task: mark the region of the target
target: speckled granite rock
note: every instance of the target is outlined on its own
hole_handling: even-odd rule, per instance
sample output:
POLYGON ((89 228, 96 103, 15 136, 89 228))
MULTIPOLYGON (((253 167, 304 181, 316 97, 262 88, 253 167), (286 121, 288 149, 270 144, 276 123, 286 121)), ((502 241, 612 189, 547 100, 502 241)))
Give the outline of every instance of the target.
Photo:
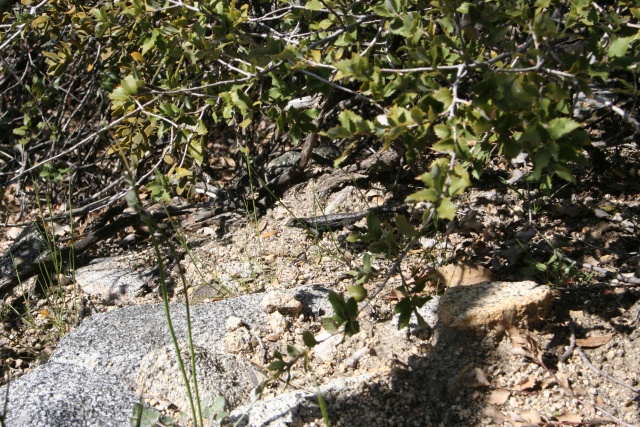
MULTIPOLYGON (((168 397, 185 410, 186 401, 178 396, 182 385, 177 369, 163 304, 128 307, 89 318, 76 329, 64 337, 48 363, 0 389, 3 400, 8 393, 6 425, 14 427, 30 426, 129 426, 134 404, 141 401, 140 394, 152 393, 159 398, 168 397)), ((230 316, 239 317, 245 327, 256 333, 268 323, 268 315, 259 307, 263 294, 254 294, 191 307, 191 329, 198 362, 201 366, 198 373, 203 393, 222 394, 234 406, 245 402, 252 387, 250 363, 240 357, 226 352, 225 337, 228 332, 225 323, 230 316)), ((292 291, 296 299, 304 302, 304 311, 311 316, 329 310, 326 289, 309 287, 292 291)), ((187 339, 186 317, 183 304, 171 304, 172 323, 179 341, 184 344, 187 339)))
POLYGON ((119 381, 108 374, 95 371, 81 366, 56 363, 49 363, 37 368, 26 376, 20 378, 6 386, 0 387, 0 394, 3 400, 7 393, 9 400, 4 420, 6 426, 17 427, 29 427, 40 426, 57 427, 80 426, 92 427, 113 426, 129 426, 133 405, 140 400, 137 395, 123 386, 119 381))

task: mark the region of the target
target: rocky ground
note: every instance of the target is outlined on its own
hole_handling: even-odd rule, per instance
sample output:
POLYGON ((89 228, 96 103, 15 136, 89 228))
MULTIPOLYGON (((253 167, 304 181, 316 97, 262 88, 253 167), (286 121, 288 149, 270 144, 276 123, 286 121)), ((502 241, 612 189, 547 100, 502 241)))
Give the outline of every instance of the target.
MULTIPOLYGON (((333 425, 403 426, 442 425, 640 425, 640 290, 638 223, 640 219, 637 146, 633 144, 604 152, 605 170, 584 169, 575 184, 556 183, 555 194, 547 195, 523 183, 505 184, 514 165, 495 163, 460 201, 456 221, 433 225, 404 259, 400 269, 361 316, 361 332, 345 341, 326 344, 311 351, 311 373, 296 365, 289 387, 308 389, 314 380, 320 385, 338 377, 370 375, 373 380, 360 383, 361 406, 355 411, 353 405, 327 396, 333 425), (517 281, 528 279, 552 286, 554 299, 552 309, 538 323, 503 322, 466 329, 437 338, 428 330, 410 329, 389 355, 376 352, 385 337, 377 333, 380 323, 390 321, 401 294, 395 288, 428 277, 427 293, 432 296, 443 295, 447 287, 488 280, 517 281)), ((319 193, 325 179, 320 173, 315 179, 288 191, 280 203, 261 218, 230 218, 196 226, 186 217, 181 225, 186 239, 178 248, 180 260, 165 252, 173 299, 198 303, 246 293, 320 285, 342 292, 363 274, 364 242, 350 242, 349 235, 367 233, 366 218, 344 228, 318 235, 286 225, 289 218, 358 211, 402 199, 413 190, 412 182, 394 184, 394 177, 376 182, 346 182, 326 193, 319 193), (180 262, 187 277, 184 288, 177 272, 180 262)), ((17 315, 5 303, 0 344, 5 383, 29 371, 50 356, 58 338, 87 316, 127 305, 160 301, 155 259, 147 240, 131 228, 102 245, 95 255, 137 254, 131 268, 149 272, 149 282, 130 293, 111 295, 86 289, 61 275, 50 282, 63 291, 29 298, 17 315)), ((321 333, 320 318, 291 317, 272 318, 271 333, 261 337, 260 349, 243 354, 257 366, 267 366, 273 359, 273 352, 292 344, 302 349, 302 330, 321 333)), ((382 254, 371 258, 375 271, 365 285, 370 295, 377 291, 393 262, 382 254)), ((393 230, 396 215, 380 213, 390 235, 402 243, 402 237, 393 230)), ((416 227, 426 206, 416 205, 404 213, 416 227)), ((276 383, 265 391, 265 399, 280 392, 284 385, 276 383)), ((311 416, 306 425, 322 425, 322 420, 311 416)), ((14 236, 6 234, 2 250, 6 249, 14 236)), ((155 401, 157 408, 170 411, 170 407, 155 401)), ((4 302, 19 302, 15 294, 4 302)))

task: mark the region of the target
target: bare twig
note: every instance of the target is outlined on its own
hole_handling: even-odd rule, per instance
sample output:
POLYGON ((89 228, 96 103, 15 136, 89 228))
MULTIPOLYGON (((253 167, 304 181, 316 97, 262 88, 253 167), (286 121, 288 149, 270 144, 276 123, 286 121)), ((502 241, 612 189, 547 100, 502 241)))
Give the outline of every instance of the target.
POLYGON ((583 263, 572 259, 564 255, 557 250, 555 250, 552 248, 548 248, 542 247, 542 251, 543 250, 548 253, 555 253, 557 257, 565 261, 575 265, 581 268, 598 274, 606 277, 615 279, 620 282, 627 283, 631 285, 636 286, 640 285, 640 278, 630 277, 626 277, 618 273, 612 272, 599 267, 595 266, 591 264, 583 263))
POLYGON ((640 394, 640 388, 636 388, 610 375, 594 366, 590 361, 580 346, 577 346, 578 353, 581 357, 586 366, 599 375, 605 378, 614 383, 622 386, 632 391, 632 392, 640 394))
MULTIPOLYGON (((9 182, 13 182, 21 177, 25 174, 36 169, 37 168, 42 166, 42 164, 47 163, 62 157, 72 152, 94 138, 95 138, 106 131, 111 129, 135 114, 141 110, 139 107, 134 110, 113 121, 103 128, 97 131, 93 132, 89 135, 69 148, 61 152, 46 159, 41 163, 26 169, 22 171, 12 178, 9 182)), ((154 99, 142 105, 143 108, 151 104, 157 100, 154 99)))
POLYGON ((576 345, 575 328, 573 323, 574 322, 570 320, 569 325, 571 332, 570 340, 570 344, 566 351, 561 355, 558 358, 560 362, 565 363, 572 355, 576 345))

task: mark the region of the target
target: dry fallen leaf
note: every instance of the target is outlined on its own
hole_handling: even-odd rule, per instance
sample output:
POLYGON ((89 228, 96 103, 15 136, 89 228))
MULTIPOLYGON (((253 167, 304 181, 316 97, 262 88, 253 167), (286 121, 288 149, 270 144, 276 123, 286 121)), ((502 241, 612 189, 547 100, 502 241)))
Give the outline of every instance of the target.
POLYGON ((526 342, 525 338, 521 335, 519 330, 515 327, 513 326, 509 328, 508 334, 512 345, 517 345, 521 346, 526 344, 526 342))
POLYGON ((573 414, 569 412, 564 412, 563 414, 559 415, 556 417, 558 421, 572 423, 581 423, 582 421, 581 417, 577 415, 573 414))
POLYGON ((532 389, 536 386, 536 379, 530 376, 525 378, 518 383, 516 387, 517 390, 522 391, 532 389))
POLYGON ((220 159, 220 161, 223 167, 235 168, 236 167, 236 163, 234 159, 230 157, 226 156, 222 156, 220 159))
POLYGON ((568 378, 565 374, 560 372, 556 372, 555 375, 559 382, 562 387, 572 395, 573 395, 573 391, 570 385, 568 378))
POLYGON ((586 388, 580 384, 574 384, 573 389, 574 395, 579 396, 587 396, 588 393, 586 388))
POLYGON ((576 344, 582 347, 587 348, 596 348, 601 346, 609 342, 613 338, 613 334, 605 334, 607 335, 588 337, 586 338, 576 339, 576 344))
POLYGON ((274 230, 270 230, 272 231, 265 232, 261 234, 262 239, 263 238, 267 238, 275 235, 278 234, 278 231, 274 230))
POLYGON ((383 296, 385 299, 398 301, 404 298, 405 296, 403 293, 396 289, 393 289, 383 296))
POLYGON ((521 426, 525 421, 520 415, 520 414, 513 411, 509 411, 506 415, 508 415, 510 419, 514 424, 514 425, 518 425, 521 426))
POLYGON ((538 412, 532 409, 528 409, 530 410, 525 410, 520 413, 521 417, 526 421, 530 423, 541 423, 542 419, 538 412))
POLYGON ((23 230, 23 228, 21 227, 10 227, 5 230, 5 234, 8 239, 11 240, 15 240, 23 230))
POLYGON ((598 261, 594 258, 592 256, 586 255, 580 261, 584 264, 595 266, 599 266, 600 265, 599 261, 598 261))
POLYGON ((511 394, 512 393, 508 390, 504 389, 493 390, 492 392, 488 398, 487 402, 490 404, 499 405, 501 405, 505 403, 509 398, 511 394))

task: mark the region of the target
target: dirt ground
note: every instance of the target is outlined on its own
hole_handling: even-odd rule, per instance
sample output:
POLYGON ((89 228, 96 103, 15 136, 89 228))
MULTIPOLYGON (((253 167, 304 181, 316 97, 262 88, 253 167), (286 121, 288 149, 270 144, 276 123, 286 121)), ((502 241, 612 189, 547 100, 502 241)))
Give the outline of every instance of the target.
MULTIPOLYGON (((326 383, 333 378, 369 374, 377 380, 363 383, 358 406, 328 398, 333 425, 432 425, 437 426, 640 425, 640 291, 637 284, 640 279, 638 225, 640 221, 639 152, 636 143, 601 150, 597 163, 579 172, 576 184, 555 183, 554 194, 546 195, 527 183, 506 184, 514 165, 495 162, 460 200, 456 220, 431 227, 402 263, 401 270, 378 295, 361 319, 362 332, 338 346, 337 354, 324 360, 316 355, 312 359, 318 383, 326 383), (486 269, 494 279, 513 281, 528 279, 552 286, 555 297, 553 313, 540 325, 524 325, 441 336, 436 343, 431 333, 409 333, 392 355, 376 355, 376 325, 392 318, 399 294, 394 289, 404 280, 412 281, 439 267, 453 264, 486 269), (368 418, 368 414, 386 414, 368 418)), ((181 250, 188 279, 187 296, 195 303, 250 292, 318 285, 342 291, 355 280, 350 272, 361 268, 366 244, 349 241, 348 236, 366 232, 366 218, 342 229, 314 236, 301 229, 285 226, 288 218, 318 215, 329 207, 335 212, 353 212, 401 199, 415 190, 413 182, 396 184, 391 176, 388 181, 347 184, 320 199, 314 190, 323 177, 318 175, 316 180, 294 188, 262 218, 246 218, 206 224, 186 233, 189 251, 181 250)), ((129 303, 81 295, 74 283, 60 279, 65 292, 56 300, 32 296, 22 314, 5 309, 0 337, 0 353, 5 369, 3 382, 14 379, 46 361, 61 333, 74 327, 52 315, 63 305, 69 318, 80 312, 90 315, 129 303)), ((285 325, 269 350, 288 342, 302 347, 300 330, 320 331, 320 319, 301 319, 285 325)), ((105 243, 97 253, 148 252, 148 241, 143 239, 125 248, 115 244, 136 231, 129 230, 105 243)), ((371 295, 377 290, 392 261, 382 256, 374 256, 372 264, 378 271, 365 285, 371 295)), ((151 284, 135 303, 159 302, 158 286, 151 284)), ((405 216, 417 227, 425 205, 411 206, 405 216)), ((309 376, 299 367, 290 386, 302 386, 309 376)), ((433 296, 445 292, 443 284, 432 280, 426 290, 433 296)), ((268 364, 273 355, 267 350, 254 361, 268 364)), ((176 285, 173 299, 185 299, 184 292, 176 285)), ((394 215, 380 217, 393 226, 394 215)), ((4 236, 3 250, 9 246, 10 236, 4 236)), ((311 417, 306 425, 322 425, 311 417)), ((176 272, 178 262, 168 259, 176 272)))

